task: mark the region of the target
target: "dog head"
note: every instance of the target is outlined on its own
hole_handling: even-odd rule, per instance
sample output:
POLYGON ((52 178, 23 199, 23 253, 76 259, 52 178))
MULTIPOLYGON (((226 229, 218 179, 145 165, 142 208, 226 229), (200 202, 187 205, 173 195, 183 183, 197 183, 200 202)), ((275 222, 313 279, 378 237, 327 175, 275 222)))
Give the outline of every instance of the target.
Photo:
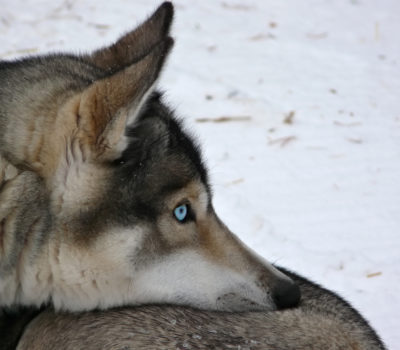
POLYGON ((38 152, 34 152, 35 161, 24 160, 44 178, 49 189, 56 233, 51 237, 49 252, 52 286, 51 298, 56 307, 77 310, 126 304, 153 303, 185 304, 201 308, 224 310, 264 310, 289 307, 297 304, 300 296, 298 287, 285 275, 251 251, 220 221, 212 206, 212 196, 206 171, 198 147, 182 126, 180 122, 164 104, 160 95, 153 90, 173 42, 168 33, 172 19, 172 4, 164 3, 150 18, 134 31, 126 34, 113 45, 84 56, 52 56, 44 59, 50 79, 61 83, 51 85, 58 95, 56 112, 51 119, 51 132, 43 137, 38 152))

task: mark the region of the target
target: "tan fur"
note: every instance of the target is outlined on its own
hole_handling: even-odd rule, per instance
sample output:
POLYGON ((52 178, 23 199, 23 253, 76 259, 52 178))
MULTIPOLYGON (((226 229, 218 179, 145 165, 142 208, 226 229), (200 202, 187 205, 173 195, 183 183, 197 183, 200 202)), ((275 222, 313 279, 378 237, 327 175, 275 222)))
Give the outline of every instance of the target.
MULTIPOLYGON (((124 133, 127 123, 129 107, 127 101, 134 111, 141 99, 150 86, 141 86, 140 82, 145 80, 143 74, 147 74, 148 65, 147 61, 151 58, 147 57, 137 64, 125 69, 109 79, 101 80, 96 82, 82 94, 79 107, 78 114, 81 118, 77 136, 83 144, 91 145, 93 158, 111 159, 115 158, 115 154, 111 153, 124 133)), ((161 53, 157 50, 153 55, 158 55, 161 53)))

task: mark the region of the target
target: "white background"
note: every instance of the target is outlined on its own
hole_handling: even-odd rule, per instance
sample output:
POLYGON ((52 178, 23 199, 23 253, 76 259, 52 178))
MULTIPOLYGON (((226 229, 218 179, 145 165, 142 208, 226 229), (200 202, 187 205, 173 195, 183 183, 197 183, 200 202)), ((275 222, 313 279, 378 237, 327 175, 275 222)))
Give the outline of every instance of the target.
MULTIPOLYGON (((396 0, 350 0, 256 1, 222 0, 182 1, 175 1, 176 15, 173 31, 176 44, 160 84, 169 102, 199 137, 208 163, 214 188, 216 209, 224 221, 249 245, 270 260, 300 273, 343 295, 372 323, 391 350, 400 349, 400 19, 400 2, 396 0), (200 123, 197 119, 228 117, 228 121, 200 123)), ((58 50, 86 51, 109 43, 144 19, 160 3, 153 1, 52 1, 0 0, 0 58, 5 59, 58 50)))

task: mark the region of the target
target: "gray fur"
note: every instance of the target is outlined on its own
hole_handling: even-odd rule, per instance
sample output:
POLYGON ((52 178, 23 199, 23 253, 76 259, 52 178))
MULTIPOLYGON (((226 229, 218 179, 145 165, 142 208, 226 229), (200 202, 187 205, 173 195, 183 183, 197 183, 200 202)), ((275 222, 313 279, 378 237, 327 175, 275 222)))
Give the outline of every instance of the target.
MULTIPOLYGON (((10 177, 2 176, 0 179, 0 229, 3 240, 3 244, 2 259, 0 259, 0 274, 1 278, 5 278, 10 274, 14 272, 23 249, 27 244, 28 240, 32 240, 28 259, 29 263, 34 264, 36 255, 40 252, 40 247, 43 245, 51 226, 51 221, 50 214, 48 210, 48 197, 41 178, 34 173, 29 171, 16 171, 16 174, 10 177)), ((0 173, 5 172, 5 168, 10 169, 12 166, 0 156, 0 173)))
POLYGON ((385 347, 375 332, 356 310, 338 296, 301 277, 284 271, 301 286, 302 301, 298 307, 281 311, 237 313, 202 311, 189 308, 170 306, 148 306, 78 314, 57 314, 50 310, 45 311, 29 325, 16 350, 72 350, 81 349, 90 350, 185 349, 202 350, 211 349, 292 350, 383 350, 385 347))

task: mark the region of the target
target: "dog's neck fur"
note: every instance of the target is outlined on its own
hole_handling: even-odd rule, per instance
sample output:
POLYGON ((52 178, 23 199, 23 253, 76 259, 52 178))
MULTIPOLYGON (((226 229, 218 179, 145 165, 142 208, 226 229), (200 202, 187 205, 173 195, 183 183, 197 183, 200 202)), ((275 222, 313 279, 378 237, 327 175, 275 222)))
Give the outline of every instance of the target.
POLYGON ((43 250, 46 246, 47 234, 51 227, 51 217, 48 208, 49 202, 43 181, 33 172, 17 169, 0 155, 0 264, 0 271, 1 281, 0 285, 1 305, 8 305, 17 303, 23 298, 26 292, 23 280, 27 277, 36 280, 36 284, 40 283, 43 288, 48 288, 48 284, 51 280, 50 276, 43 280, 42 271, 36 271, 31 275, 27 276, 27 271, 39 255, 43 256, 43 250))
MULTIPOLYGON (((106 257, 115 254, 113 247, 101 240, 97 240, 89 255, 85 253, 85 247, 80 251, 78 246, 72 246, 63 240, 63 235, 75 235, 74 231, 69 231, 67 222, 54 224, 49 195, 43 180, 31 171, 18 169, 0 156, 0 283, 1 306, 18 304, 39 306, 51 302, 55 307, 63 309, 89 309, 99 307, 105 307, 128 300, 132 285, 132 278, 126 272, 132 269, 128 266, 114 266, 106 257), (74 305, 65 305, 65 300, 74 300, 74 305), (61 232, 56 228, 63 224, 61 232)), ((107 233, 117 240, 126 239, 131 240, 121 245, 129 249, 141 243, 141 233, 130 231, 128 235, 120 231, 107 233)), ((126 264, 131 264, 130 260, 120 260, 126 264)), ((120 256, 130 253, 119 251, 120 256)))

